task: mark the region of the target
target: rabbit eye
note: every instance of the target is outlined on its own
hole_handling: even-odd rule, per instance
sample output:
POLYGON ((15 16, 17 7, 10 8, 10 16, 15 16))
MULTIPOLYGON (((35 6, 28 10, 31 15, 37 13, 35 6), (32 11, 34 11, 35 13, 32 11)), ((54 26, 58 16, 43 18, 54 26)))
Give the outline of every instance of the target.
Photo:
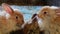
POLYGON ((44 12, 44 14, 47 14, 47 12, 44 12))
POLYGON ((16 19, 18 19, 18 16, 16 16, 16 19))

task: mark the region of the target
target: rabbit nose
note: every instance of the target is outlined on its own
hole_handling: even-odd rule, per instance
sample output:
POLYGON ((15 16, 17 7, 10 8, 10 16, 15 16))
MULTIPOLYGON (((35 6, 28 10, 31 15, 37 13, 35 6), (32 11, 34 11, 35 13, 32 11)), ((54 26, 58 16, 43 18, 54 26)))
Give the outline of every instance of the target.
POLYGON ((21 24, 17 23, 16 26, 21 27, 21 24))
POLYGON ((23 29, 25 24, 26 23, 21 24, 17 23, 16 26, 17 26, 21 29, 23 29))

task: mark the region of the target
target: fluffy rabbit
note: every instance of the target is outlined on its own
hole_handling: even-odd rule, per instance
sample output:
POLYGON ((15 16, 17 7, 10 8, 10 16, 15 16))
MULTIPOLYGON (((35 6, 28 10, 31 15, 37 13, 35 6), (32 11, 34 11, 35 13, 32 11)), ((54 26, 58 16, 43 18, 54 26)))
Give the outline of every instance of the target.
POLYGON ((21 25, 23 25, 24 21, 24 19, 22 13, 19 12, 15 10, 15 11, 7 4, 6 3, 2 3, 2 7, 4 10, 5 11, 1 11, 0 14, 0 34, 8 34, 12 31, 20 30, 21 29, 21 25))
POLYGON ((34 14, 31 19, 32 19, 32 22, 30 23, 28 22, 25 26, 23 30, 24 32, 24 34, 43 34, 42 30, 41 32, 39 26, 38 25, 37 16, 36 18, 37 14, 34 14))
POLYGON ((40 28, 43 29, 44 29, 44 34, 60 34, 60 8, 59 7, 49 6, 45 6, 39 11, 38 16, 42 21, 41 22, 42 24, 40 28))

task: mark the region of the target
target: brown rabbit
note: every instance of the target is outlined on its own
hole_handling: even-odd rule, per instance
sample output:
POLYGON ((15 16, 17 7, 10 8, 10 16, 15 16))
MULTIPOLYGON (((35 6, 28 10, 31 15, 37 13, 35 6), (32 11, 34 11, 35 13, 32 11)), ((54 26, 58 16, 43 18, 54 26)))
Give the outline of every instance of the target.
POLYGON ((14 11, 8 4, 4 3, 2 3, 2 5, 3 9, 5 10, 0 12, 1 13, 0 16, 0 34, 8 34, 12 31, 20 30, 21 29, 21 25, 23 25, 24 21, 24 19, 22 13, 18 12, 19 11, 14 11))
POLYGON ((39 30, 41 29, 39 28, 37 18, 36 19, 37 14, 34 14, 31 19, 33 19, 31 23, 28 22, 25 26, 23 30, 24 32, 24 34, 43 34, 43 32, 39 30))
POLYGON ((43 23, 41 27, 39 28, 44 29, 44 34, 60 34, 60 8, 52 6, 44 6, 40 11, 38 15, 39 18, 42 19, 42 23, 43 23), (41 28, 42 27, 44 28, 41 28))

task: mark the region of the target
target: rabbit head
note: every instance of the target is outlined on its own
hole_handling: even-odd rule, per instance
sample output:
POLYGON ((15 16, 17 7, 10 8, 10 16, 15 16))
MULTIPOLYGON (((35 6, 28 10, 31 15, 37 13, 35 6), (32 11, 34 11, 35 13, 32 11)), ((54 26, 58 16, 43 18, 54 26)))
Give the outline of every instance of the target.
MULTIPOLYGON (((45 6, 43 7, 42 8, 39 12, 38 15, 39 23, 39 27, 43 30, 48 27, 49 27, 50 23, 55 23, 56 18, 59 17, 58 20, 60 18, 59 14, 60 16, 59 12, 60 13, 59 7, 51 6, 45 6)), ((57 22, 58 22, 58 21, 57 20, 57 22)))
POLYGON ((3 18, 4 19, 4 21, 2 20, 3 24, 2 26, 3 26, 2 30, 4 31, 5 30, 6 32, 14 31, 14 30, 18 30, 21 29, 21 25, 24 23, 24 18, 23 18, 23 14, 22 13, 15 10, 15 11, 7 4, 6 3, 2 3, 2 7, 4 9, 5 13, 4 16, 1 19, 3 18), (6 24, 5 26, 4 24, 6 24), (4 25, 4 26, 3 25, 4 25), (5 30, 6 29, 6 30, 5 30))
POLYGON ((55 12, 57 12, 59 8, 54 6, 44 6, 39 12, 38 16, 43 19, 49 19, 50 20, 51 19, 52 20, 56 18, 57 17, 57 13, 55 12))

